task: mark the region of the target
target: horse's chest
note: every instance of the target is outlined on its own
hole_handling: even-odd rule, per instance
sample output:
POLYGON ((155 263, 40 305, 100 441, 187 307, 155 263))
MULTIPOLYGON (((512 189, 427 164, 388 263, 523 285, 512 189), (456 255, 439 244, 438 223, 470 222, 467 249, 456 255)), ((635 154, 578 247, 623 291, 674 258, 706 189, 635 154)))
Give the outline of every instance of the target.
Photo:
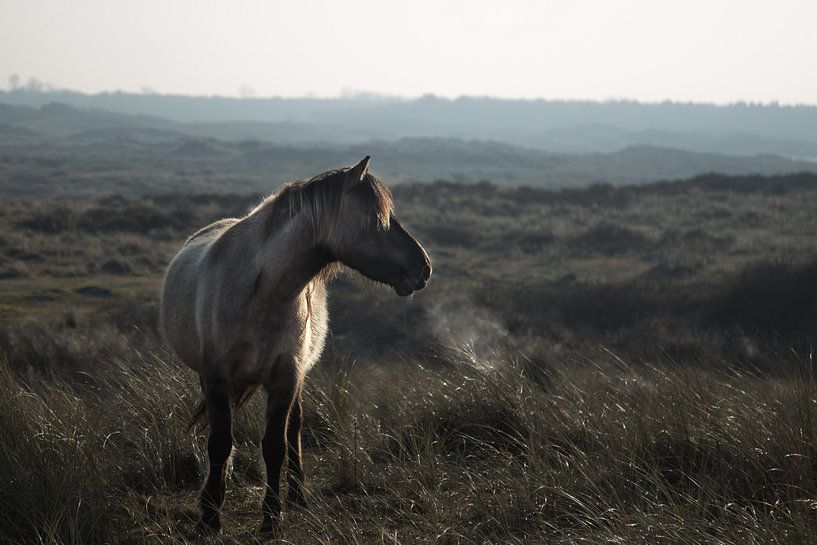
POLYGON ((274 371, 277 362, 284 361, 296 362, 298 374, 303 375, 315 364, 322 351, 327 331, 327 318, 325 306, 321 300, 317 306, 313 300, 307 304, 303 304, 283 318, 274 315, 265 320, 259 320, 256 332, 253 336, 257 341, 250 343, 248 357, 243 357, 234 372, 234 379, 241 382, 264 384, 274 371))

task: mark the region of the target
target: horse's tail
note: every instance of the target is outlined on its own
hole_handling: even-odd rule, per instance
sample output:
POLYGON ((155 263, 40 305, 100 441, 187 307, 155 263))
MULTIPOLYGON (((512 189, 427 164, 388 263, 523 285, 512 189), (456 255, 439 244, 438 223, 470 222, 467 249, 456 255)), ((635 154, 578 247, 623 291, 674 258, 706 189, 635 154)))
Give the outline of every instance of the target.
MULTIPOLYGON (((188 423, 187 432, 201 432, 207 429, 208 425, 206 399, 203 395, 197 403, 193 413, 188 423)), ((234 410, 237 411, 251 398, 258 389, 258 385, 248 385, 235 396, 234 401, 234 410)))

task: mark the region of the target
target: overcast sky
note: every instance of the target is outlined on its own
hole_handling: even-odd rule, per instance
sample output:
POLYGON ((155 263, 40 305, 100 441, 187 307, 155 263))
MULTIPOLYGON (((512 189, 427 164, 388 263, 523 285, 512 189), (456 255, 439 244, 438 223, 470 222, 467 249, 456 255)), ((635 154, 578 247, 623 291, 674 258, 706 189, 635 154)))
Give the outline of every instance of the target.
POLYGON ((33 76, 56 87, 93 92, 108 90, 140 91, 146 89, 173 94, 283 96, 335 96, 343 92, 362 91, 405 96, 425 94, 594 99, 629 98, 655 102, 666 99, 725 103, 736 100, 817 104, 817 0, 732 1, 728 0, 643 0, 463 1, 425 0, 289 1, 0 0, 0 86, 8 88, 8 76, 17 73, 23 83, 33 76))

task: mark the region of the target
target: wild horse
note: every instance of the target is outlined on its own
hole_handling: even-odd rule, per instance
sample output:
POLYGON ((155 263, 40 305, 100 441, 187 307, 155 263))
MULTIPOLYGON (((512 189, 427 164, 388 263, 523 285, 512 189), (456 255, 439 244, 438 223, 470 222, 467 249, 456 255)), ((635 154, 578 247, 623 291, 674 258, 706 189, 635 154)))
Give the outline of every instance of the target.
POLYGON ((200 496, 201 518, 197 528, 204 533, 218 532, 221 528, 220 511, 225 495, 225 474, 233 443, 232 413, 261 385, 267 393, 266 430, 261 442, 267 477, 261 532, 276 532, 281 522, 279 479, 285 453, 288 458, 288 504, 305 506, 301 455, 302 387, 305 375, 321 354, 327 331, 326 283, 343 264, 378 282, 392 286, 398 295, 405 296, 424 288, 431 274, 431 263, 424 249, 395 218, 391 194, 384 184, 368 172, 368 155, 353 167, 329 171, 308 180, 293 182, 265 200, 243 219, 225 218, 201 229, 190 238, 168 266, 161 305, 161 324, 166 340, 183 362, 199 373, 204 396, 190 426, 205 422, 209 427, 208 449, 209 471, 200 496))

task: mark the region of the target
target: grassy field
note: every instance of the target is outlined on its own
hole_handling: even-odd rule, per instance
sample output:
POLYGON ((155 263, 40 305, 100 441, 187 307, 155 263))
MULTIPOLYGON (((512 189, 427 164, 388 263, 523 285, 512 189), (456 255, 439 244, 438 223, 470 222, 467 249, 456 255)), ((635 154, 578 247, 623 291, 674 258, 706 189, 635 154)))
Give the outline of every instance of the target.
MULTIPOLYGON (((683 182, 561 191, 445 183, 401 186, 394 191, 400 217, 430 252, 436 272, 428 288, 407 301, 342 275, 331 290, 332 337, 306 388, 305 458, 309 510, 286 514, 284 543, 645 543, 814 543, 817 539, 817 392, 811 351, 817 335, 817 240, 813 221, 817 202, 817 175, 733 178, 712 175, 683 182)), ((204 438, 187 433, 185 424, 199 395, 196 377, 165 349, 156 330, 157 299, 163 269, 189 232, 216 218, 240 214, 259 201, 257 196, 183 194, 79 201, 7 200, 0 205, 0 541, 7 543, 195 543, 196 494, 205 469, 204 438)), ((237 414, 237 451, 229 483, 223 536, 210 542, 255 543, 260 522, 262 401, 259 395, 237 414)))

